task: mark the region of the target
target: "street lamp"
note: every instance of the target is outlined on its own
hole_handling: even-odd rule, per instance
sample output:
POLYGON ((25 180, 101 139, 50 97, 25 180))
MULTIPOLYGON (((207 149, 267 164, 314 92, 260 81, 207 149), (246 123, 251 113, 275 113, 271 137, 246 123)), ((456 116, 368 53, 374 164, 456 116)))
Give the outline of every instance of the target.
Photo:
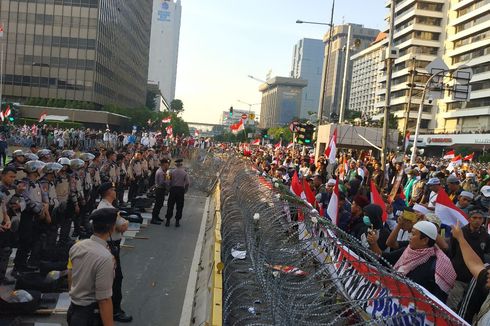
POLYGON ((249 112, 248 112, 250 115, 251 111, 251 107, 256 105, 260 105, 262 103, 256 103, 252 104, 238 99, 237 102, 244 104, 249 106, 249 112))
POLYGON ((327 82, 328 80, 328 70, 330 59, 332 38, 333 36, 333 26, 334 28, 333 20, 335 4, 335 0, 333 0, 332 3, 331 14, 330 19, 330 23, 316 22, 306 21, 300 20, 296 20, 296 23, 301 24, 309 24, 329 26, 330 27, 328 40, 327 51, 326 55, 324 55, 323 72, 322 80, 321 85, 321 90, 319 102, 318 115, 317 136, 318 138, 318 134, 319 128, 322 123, 324 110, 324 102, 327 82))

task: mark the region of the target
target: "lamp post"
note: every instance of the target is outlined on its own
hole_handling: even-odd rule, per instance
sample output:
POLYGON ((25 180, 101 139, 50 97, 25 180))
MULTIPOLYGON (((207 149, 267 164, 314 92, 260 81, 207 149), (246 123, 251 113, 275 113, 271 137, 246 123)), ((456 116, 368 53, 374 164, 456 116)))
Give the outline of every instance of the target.
POLYGON ((320 125, 321 125, 323 120, 324 106, 326 87, 328 79, 328 69, 330 61, 331 48, 331 44, 333 35, 333 20, 335 4, 335 0, 333 0, 332 3, 331 14, 330 19, 330 23, 313 22, 309 21, 297 20, 296 23, 301 24, 306 23, 304 24, 309 24, 322 25, 329 26, 330 30, 329 31, 328 42, 327 46, 326 55, 324 55, 324 59, 322 76, 321 89, 319 102, 318 115, 317 136, 318 138, 318 133, 320 125))

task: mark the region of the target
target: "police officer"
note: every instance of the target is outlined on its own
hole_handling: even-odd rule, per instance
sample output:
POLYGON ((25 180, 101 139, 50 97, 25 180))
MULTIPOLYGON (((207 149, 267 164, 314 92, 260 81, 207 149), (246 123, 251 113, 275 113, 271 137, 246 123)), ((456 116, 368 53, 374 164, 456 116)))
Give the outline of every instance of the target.
POLYGON ((62 165, 62 169, 58 173, 56 179, 55 187, 59 204, 58 212, 59 216, 55 220, 56 228, 60 230, 59 241, 59 245, 63 245, 67 244, 72 240, 68 237, 71 229, 71 214, 73 214, 73 206, 71 202, 70 175, 69 177, 70 161, 68 158, 61 158, 57 160, 59 164, 62 165))
POLYGON ((167 174, 170 162, 168 159, 162 159, 160 162, 160 167, 157 171, 155 175, 155 184, 156 188, 155 195, 155 203, 152 214, 152 218, 150 223, 159 225, 164 220, 159 218, 161 207, 162 209, 168 187, 167 174))
POLYGON ((136 196, 139 195, 140 183, 142 179, 143 175, 143 168, 141 160, 141 153, 137 152, 131 160, 129 164, 128 170, 129 188, 128 197, 128 201, 133 201, 136 196))
POLYGON ((117 214, 117 209, 106 208, 95 211, 90 217, 93 221, 93 229, 94 233, 90 238, 78 242, 70 248, 69 257, 69 263, 68 267, 70 272, 71 285, 69 291, 71 302, 67 315, 68 326, 113 326, 112 286, 114 278, 115 261, 107 243, 115 229, 117 214))
MULTIPOLYGON (((115 277, 112 290, 113 292, 112 298, 113 308, 114 320, 121 322, 131 322, 133 317, 127 314, 121 307, 122 295, 122 283, 123 277, 120 256, 120 246, 122 235, 128 228, 129 222, 120 216, 117 216, 116 228, 108 242, 108 244, 111 249, 116 261, 115 277)), ((116 185, 107 181, 101 185, 99 189, 101 197, 101 200, 97 208, 97 210, 109 208, 114 208, 113 204, 116 200, 117 196, 116 189, 116 185)))
POLYGON ((94 184, 91 173, 88 171, 91 161, 96 157, 90 153, 83 153, 79 157, 84 163, 84 167, 80 170, 80 174, 82 181, 83 194, 85 199, 85 205, 81 213, 82 219, 82 225, 87 225, 86 221, 86 217, 94 210, 95 200, 92 200, 91 196, 93 195, 93 190, 94 184))
MULTIPOLYGON (((28 176, 21 181, 26 184, 26 188, 22 195, 26 204, 26 208, 22 211, 20 220, 18 236, 19 238, 19 244, 14 261, 14 268, 12 274, 16 276, 23 272, 27 272, 37 268, 34 266, 28 266, 27 261, 35 243, 40 235, 38 231, 39 223, 50 223, 50 219, 47 204, 43 202, 43 197, 42 190, 38 181, 40 175, 39 171, 44 167, 44 163, 40 161, 31 161, 26 163, 24 168, 28 176)), ((37 263, 37 257, 31 257, 31 263, 37 263)))
POLYGON ((85 216, 85 210, 86 202, 84 194, 83 185, 83 169, 85 165, 84 161, 80 159, 70 159, 70 168, 72 172, 71 174, 70 183, 72 194, 72 199, 74 203, 75 213, 73 216, 74 228, 74 233, 71 235, 74 237, 81 236, 85 236, 88 228, 88 222, 85 216))
POLYGON ((117 168, 119 175, 119 179, 118 177, 119 182, 116 185, 117 201, 119 206, 123 206, 124 204, 124 193, 126 185, 127 174, 127 170, 125 160, 125 155, 121 153, 118 153, 116 159, 117 168))
POLYGON ((63 167, 62 165, 54 162, 49 162, 44 166, 43 171, 44 175, 39 182, 43 191, 47 196, 49 207, 49 214, 51 218, 51 223, 45 225, 46 229, 46 244, 48 248, 56 247, 57 233, 57 225, 59 224, 58 220, 62 217, 59 210, 60 204, 57 194, 55 180, 56 182, 56 175, 63 167))
POLYGON ((11 248, 12 244, 11 234, 10 230, 12 225, 8 209, 9 202, 12 196, 13 186, 15 180, 16 170, 10 167, 5 167, 1 173, 0 188, 0 285, 7 282, 5 273, 7 269, 9 260, 12 250, 11 248))
POLYGON ((24 172, 25 154, 22 150, 15 150, 12 154, 12 160, 6 165, 16 170, 17 171, 16 176, 16 180, 21 180, 25 178, 26 177, 26 173, 24 172))
POLYGON ((180 226, 180 220, 182 217, 182 213, 184 205, 184 196, 188 189, 190 184, 188 175, 183 166, 183 159, 177 159, 175 162, 176 168, 170 171, 169 172, 169 185, 170 187, 166 217, 166 221, 165 226, 169 226, 173 213, 175 203, 177 207, 175 217, 176 221, 175 226, 178 227, 180 226))

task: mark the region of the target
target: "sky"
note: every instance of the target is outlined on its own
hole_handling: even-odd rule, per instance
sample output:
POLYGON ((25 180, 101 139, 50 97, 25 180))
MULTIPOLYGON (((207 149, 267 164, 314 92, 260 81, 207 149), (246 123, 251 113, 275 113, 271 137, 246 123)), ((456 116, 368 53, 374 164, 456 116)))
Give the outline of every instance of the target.
MULTIPOLYGON (((194 122, 219 123, 221 113, 228 110, 232 106, 237 109, 249 110, 249 106, 238 101, 254 104, 261 102, 261 94, 258 90, 260 82, 247 77, 250 75, 263 80, 271 69, 273 76, 290 76, 293 47, 302 38, 313 38, 322 39, 329 26, 302 24, 295 24, 296 20, 320 22, 330 22, 332 0, 207 0, 182 0, 182 15, 177 76, 176 97, 182 100, 184 105, 184 120, 194 122)), ((386 26, 384 18, 389 11, 384 7, 386 0, 335 0, 334 24, 351 23, 362 24, 366 27, 382 29, 386 26)), ((260 105, 253 105, 252 110, 260 114, 260 105)))

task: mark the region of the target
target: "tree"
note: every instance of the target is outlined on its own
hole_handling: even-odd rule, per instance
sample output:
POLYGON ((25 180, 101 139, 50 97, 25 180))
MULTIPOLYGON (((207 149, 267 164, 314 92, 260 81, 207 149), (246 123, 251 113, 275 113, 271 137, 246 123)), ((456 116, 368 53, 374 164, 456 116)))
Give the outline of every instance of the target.
POLYGON ((292 141, 292 133, 287 125, 282 127, 273 127, 268 130, 267 134, 273 138, 274 140, 278 141, 282 138, 283 142, 288 142, 292 141))
POLYGON ((175 113, 178 114, 182 113, 184 111, 184 107, 183 102, 179 99, 175 99, 171 101, 170 106, 170 110, 175 113))

